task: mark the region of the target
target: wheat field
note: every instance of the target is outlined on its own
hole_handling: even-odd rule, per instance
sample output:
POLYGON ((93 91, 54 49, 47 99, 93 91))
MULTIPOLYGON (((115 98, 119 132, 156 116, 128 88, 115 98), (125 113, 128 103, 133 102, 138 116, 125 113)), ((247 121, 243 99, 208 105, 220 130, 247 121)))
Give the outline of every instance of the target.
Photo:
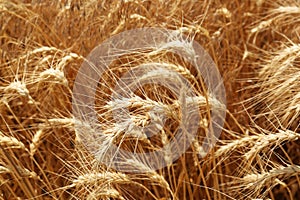
MULTIPOLYGON (((64 0, 56 1, 26 0, 0 0, 0 199, 137 199, 174 200, 259 199, 300 199, 300 2, 296 0, 202 0, 64 0), (200 44, 213 60, 221 75, 226 93, 226 116, 221 134, 213 147, 204 156, 202 145, 204 137, 208 135, 209 124, 212 119, 210 109, 218 103, 211 95, 192 65, 173 53, 162 49, 155 51, 138 49, 112 62, 99 81, 95 96, 95 108, 104 136, 93 142, 96 132, 85 128, 84 137, 76 131, 76 121, 72 107, 73 90, 79 69, 93 49, 111 37, 125 31, 145 27, 152 27, 177 31, 200 44), (146 84, 135 91, 128 104, 111 100, 118 87, 130 87, 117 81, 123 76, 136 76, 126 72, 148 63, 164 63, 165 68, 174 71, 189 82, 196 101, 191 103, 199 112, 200 117, 199 128, 194 128, 196 136, 192 143, 178 159, 163 168, 152 170, 142 161, 131 159, 121 160, 119 164, 126 164, 127 172, 119 171, 104 164, 89 150, 95 148, 99 155, 104 155, 107 150, 104 144, 111 142, 123 149, 133 152, 144 153, 157 150, 174 138, 184 117, 179 111, 181 100, 168 89, 160 85, 146 84), (134 134, 141 134, 129 130, 121 114, 118 121, 114 117, 115 110, 127 108, 135 124, 142 127, 150 123, 149 108, 160 108, 167 120, 160 133, 150 138, 144 135, 136 139, 134 134), (83 142, 92 141, 93 145, 87 147, 83 142)), ((151 80, 160 80, 163 74, 151 73, 151 80)), ((135 77, 133 85, 141 82, 144 77, 135 77)), ((180 79, 165 76, 176 83, 180 79)), ((165 154, 164 159, 169 160, 171 155, 165 154)), ((160 123, 164 119, 157 117, 160 123)))

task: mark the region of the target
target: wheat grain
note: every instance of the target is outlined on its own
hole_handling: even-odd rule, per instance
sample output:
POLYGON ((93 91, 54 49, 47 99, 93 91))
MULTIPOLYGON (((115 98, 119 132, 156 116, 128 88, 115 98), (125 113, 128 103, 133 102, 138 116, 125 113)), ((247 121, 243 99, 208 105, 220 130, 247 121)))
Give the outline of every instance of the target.
POLYGON ((1 131, 0 133, 0 145, 5 148, 18 149, 26 150, 26 148, 24 144, 16 138, 14 137, 9 136, 5 136, 1 131))
MULTIPOLYGON (((297 0, 275 0, 233 1, 225 0, 221 2, 184 0, 174 1, 113 0, 109 1, 34 1, 30 4, 20 0, 1 0, 0 5, 0 145, 0 198, 7 199, 169 199, 238 199, 299 199, 299 120, 300 116, 299 63, 299 22, 300 6, 297 0), (79 121, 71 113, 71 90, 81 63, 93 48, 112 36, 125 30, 155 26, 174 30, 174 34, 168 35, 168 42, 158 43, 150 49, 138 49, 117 59, 109 65, 99 81, 99 90, 96 96, 95 106, 102 134, 92 127, 86 115, 79 121), (132 173, 111 172, 109 166, 103 167, 98 158, 111 160, 111 157, 94 157, 94 151, 104 156, 111 149, 106 146, 114 145, 138 153, 153 151, 169 143, 188 107, 196 107, 200 112, 199 130, 192 147, 176 161, 162 170, 153 171, 153 162, 132 158, 120 158, 115 164, 127 167, 132 173), (185 52, 186 56, 195 57, 192 40, 199 42, 214 60, 222 75, 226 88, 228 105, 227 116, 222 134, 214 149, 207 155, 201 144, 204 134, 208 135, 215 119, 211 119, 210 111, 223 111, 227 108, 207 89, 200 74, 186 60, 178 58, 175 52, 185 52), (166 80, 183 85, 181 79, 170 77, 172 71, 185 79, 194 95, 176 98, 172 92, 152 85, 133 91, 134 95, 121 99, 116 95, 123 89, 138 86, 146 80, 166 80), (163 67, 168 73, 163 74, 156 68, 141 75, 129 72, 148 64, 163 67), (159 131, 152 139, 142 131, 152 122, 159 131), (127 72, 134 81, 127 85, 122 83, 127 72), (129 112, 121 116, 116 114, 121 110, 129 112), (92 142, 90 147, 83 145, 85 141, 92 142), (182 34, 187 35, 188 41, 181 38, 182 34), (168 120, 164 125, 163 114, 168 120), (241 103, 247 102, 247 109, 241 103)), ((169 149, 159 162, 171 163, 173 152, 169 149)), ((209 72, 210 68, 204 64, 203 68, 209 72)))

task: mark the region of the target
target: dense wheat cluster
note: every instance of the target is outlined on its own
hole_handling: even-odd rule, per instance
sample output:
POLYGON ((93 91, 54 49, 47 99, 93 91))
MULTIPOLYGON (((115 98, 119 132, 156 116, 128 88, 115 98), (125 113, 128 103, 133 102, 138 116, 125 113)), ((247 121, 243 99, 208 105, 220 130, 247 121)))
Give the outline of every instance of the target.
MULTIPOLYGON (((300 199, 300 2, 296 0, 248 0, 242 1, 218 0, 214 1, 206 0, 197 1, 191 0, 162 1, 158 0, 89 0, 85 1, 77 0, 45 1, 33 0, 0 0, 0 199, 154 199, 158 200, 177 199, 300 199), (84 128, 85 138, 76 129, 77 120, 72 109, 73 90, 78 71, 90 52, 101 43, 124 30, 152 27, 174 30, 201 44, 214 61, 222 77, 226 93, 226 108, 210 92, 199 74, 192 65, 166 49, 139 49, 121 56, 110 64, 99 80, 95 97, 95 108, 103 136, 97 138, 97 131, 84 128), (122 149, 138 153, 152 152, 162 147, 175 138, 181 123, 188 124, 196 118, 190 114, 186 119, 179 109, 185 106, 199 111, 199 126, 188 131, 196 131, 196 136, 189 148, 177 160, 161 169, 153 170, 151 164, 132 158, 120 159, 118 165, 126 165, 127 172, 119 171, 99 161, 110 159, 106 145, 112 143, 122 149), (209 136, 208 130, 211 119, 211 108, 221 107, 226 114, 221 134, 213 148, 206 155, 202 145, 204 138, 209 136), (177 95, 166 87, 148 82, 142 83, 147 79, 158 81, 164 79, 183 84, 180 78, 157 70, 156 65, 162 66, 167 70, 171 70, 187 80, 194 95, 194 99, 182 100, 180 91, 177 95), (126 120, 127 115, 117 112, 126 109, 136 127, 143 127, 156 121, 149 131, 154 130, 159 133, 149 137, 138 129, 132 129, 126 120), (137 86, 125 100, 111 98, 118 91, 137 86), (138 66, 153 66, 144 76, 139 76, 138 66), (121 77, 135 77, 134 81, 120 82, 121 77), (93 141, 92 145, 87 147, 85 141, 93 141), (89 149, 95 149, 97 156, 89 149)), ((177 152, 176 148, 162 156, 164 161, 170 160, 170 156, 177 152)))

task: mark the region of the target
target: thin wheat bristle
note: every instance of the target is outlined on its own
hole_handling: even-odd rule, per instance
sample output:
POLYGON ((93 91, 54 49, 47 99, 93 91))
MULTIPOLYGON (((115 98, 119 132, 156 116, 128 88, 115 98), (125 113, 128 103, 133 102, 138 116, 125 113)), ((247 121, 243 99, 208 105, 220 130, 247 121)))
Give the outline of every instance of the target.
POLYGON ((114 183, 129 183, 131 182, 129 178, 124 174, 118 173, 108 172, 104 172, 102 173, 96 173, 86 174, 79 176, 75 181, 74 179, 73 184, 77 185, 81 185, 92 184, 98 182, 105 184, 114 183))
POLYGON ((300 3, 296 0, 247 0, 243 1, 143 0, 74 0, 48 1, 0 0, 0 199, 117 199, 126 200, 145 199, 166 200, 205 199, 209 200, 230 199, 300 199, 300 139, 300 35, 300 3), (148 31, 137 35, 142 30, 148 31))

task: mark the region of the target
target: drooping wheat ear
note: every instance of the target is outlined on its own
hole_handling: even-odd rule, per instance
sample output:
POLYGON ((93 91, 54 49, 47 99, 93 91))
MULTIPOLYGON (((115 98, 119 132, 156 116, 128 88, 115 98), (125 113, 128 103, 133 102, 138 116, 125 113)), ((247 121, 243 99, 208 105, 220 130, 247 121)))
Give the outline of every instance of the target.
POLYGON ((277 128, 282 129, 288 128, 295 131, 299 129, 300 109, 299 105, 300 99, 300 90, 298 84, 300 80, 300 64, 299 60, 300 52, 300 45, 293 43, 287 47, 283 47, 271 54, 267 54, 264 60, 264 64, 259 68, 258 81, 254 88, 259 91, 254 97, 249 99, 249 103, 252 103, 251 107, 254 107, 259 110, 255 117, 270 121, 268 128, 272 128, 275 132, 277 128))
POLYGON ((115 172, 100 172, 96 173, 90 173, 78 176, 74 181, 73 179, 73 185, 76 186, 80 186, 91 185, 96 183, 105 184, 113 183, 120 184, 127 184, 131 183, 131 182, 130 178, 126 175, 121 173, 115 172))
POLYGON ((39 124, 39 128, 33 136, 32 140, 29 147, 29 151, 31 156, 33 156, 36 152, 40 144, 43 142, 44 138, 50 134, 47 129, 51 129, 53 127, 68 128, 71 130, 75 129, 74 128, 74 119, 72 118, 53 118, 51 119, 47 119, 43 124, 39 124))
MULTIPOLYGON (((249 38, 253 37, 253 42, 256 43, 258 39, 259 41, 260 39, 259 34, 264 33, 271 31, 275 31, 279 34, 286 34, 290 36, 294 36, 296 40, 297 31, 299 30, 297 25, 299 22, 298 17, 299 19, 300 13, 300 6, 299 2, 292 0, 290 1, 284 1, 268 2, 269 6, 265 16, 261 18, 255 23, 251 27, 250 33, 248 36, 249 38), (291 27, 295 28, 293 31, 291 27), (289 27, 289 29, 286 28, 289 27)), ((270 41, 271 44, 274 41, 270 41)), ((273 35, 270 37, 274 37, 273 35)))
POLYGON ((84 196, 82 196, 88 200, 101 199, 112 199, 110 198, 116 199, 125 200, 125 199, 120 192, 116 189, 110 186, 105 187, 105 186, 101 187, 100 187, 94 190, 92 190, 87 194, 89 195, 84 196))
MULTIPOLYGON (((24 159, 26 159, 27 153, 28 151, 24 144, 16 138, 12 136, 5 136, 0 130, 0 159, 1 167, 0 180, 4 180, 3 179, 7 173, 11 177, 9 181, 1 183, 11 192, 13 189, 8 185, 12 183, 16 184, 16 186, 24 191, 24 195, 28 198, 33 198, 36 193, 34 187, 31 183, 33 181, 40 180, 40 179, 36 172, 31 170, 26 167, 26 163, 24 164, 17 158, 21 155, 18 154, 24 155, 24 159)), ((16 194, 12 196, 17 196, 16 194)))
POLYGON ((29 92, 27 88, 26 87, 25 83, 19 82, 21 81, 16 80, 16 81, 11 82, 8 86, 4 88, 4 93, 9 94, 7 93, 16 92, 20 95, 23 96, 28 96, 29 94, 29 92))
POLYGON ((266 134, 259 134, 259 137, 254 141, 252 141, 253 147, 251 147, 249 151, 245 153, 245 157, 248 162, 251 163, 255 156, 261 152, 266 152, 269 148, 274 149, 279 146, 287 142, 295 141, 300 139, 300 133, 293 132, 288 130, 284 131, 279 129, 277 133, 270 132, 272 133, 266 134))
POLYGON ((58 82, 56 83, 61 83, 66 86, 67 86, 68 83, 64 74, 61 70, 50 68, 48 69, 47 69, 41 73, 40 74, 40 79, 41 83, 44 81, 50 81, 50 79, 52 83, 58 82))
MULTIPOLYGON (((139 178, 137 177, 135 178, 119 172, 115 172, 103 171, 101 172, 89 173, 82 175, 78 176, 77 178, 73 180, 72 184, 68 187, 74 187, 79 189, 80 188, 86 188, 85 192, 89 193, 88 196, 92 196, 93 193, 101 188, 104 188, 109 186, 112 185, 121 187, 123 185, 132 185, 137 186, 141 188, 151 195, 154 199, 156 199, 152 192, 147 189, 144 185, 136 181, 143 180, 143 178, 139 178)), ((159 182, 157 183, 161 183, 161 178, 154 176, 155 177, 149 176, 153 180, 155 180, 156 184, 158 180, 159 182)))
POLYGON ((251 129, 251 134, 255 133, 253 134, 255 135, 244 136, 242 137, 229 142, 224 145, 223 145, 216 151, 214 155, 218 157, 220 156, 224 156, 234 150, 246 147, 250 149, 246 151, 244 155, 246 160, 250 164, 254 157, 261 152, 265 152, 270 148, 275 148, 287 142, 294 141, 300 139, 300 134, 296 132, 288 130, 277 130, 277 132, 271 132, 260 128, 257 130, 251 129), (259 133, 256 132, 259 131, 259 133))
POLYGON ((12 172, 10 170, 10 169, 7 168, 3 166, 0 166, 0 174, 4 174, 12 172))
POLYGON ((2 147, 2 148, 19 149, 26 150, 26 148, 24 144, 16 138, 11 136, 8 136, 4 135, 0 130, 0 144, 2 147))
POLYGON ((224 156, 229 153, 235 152, 235 150, 240 148, 243 147, 251 145, 261 137, 258 135, 253 135, 251 136, 246 136, 233 140, 229 142, 224 145, 223 145, 216 151, 214 155, 217 157, 224 156))
MULTIPOLYGON (((277 185, 283 185, 284 187, 288 187, 287 186, 283 181, 289 178, 294 176, 298 176, 300 173, 300 166, 294 165, 290 165, 286 166, 281 166, 271 169, 271 170, 260 173, 256 173, 245 175, 240 181, 240 186, 236 187, 244 190, 245 191, 249 191, 246 194, 250 196, 259 197, 265 197, 267 193, 271 190, 277 185), (260 193, 267 185, 269 186, 261 195, 260 193)), ((293 198, 293 195, 289 197, 293 198)))
POLYGON ((133 166, 137 169, 143 169, 143 171, 148 172, 141 175, 147 178, 140 178, 142 179, 149 180, 152 184, 156 184, 162 187, 163 188, 167 189, 167 191, 171 194, 174 199, 175 197, 173 192, 171 189, 169 184, 164 177, 152 169, 146 166, 142 163, 139 161, 132 159, 125 160, 129 166, 133 166))
MULTIPOLYGON (((174 199, 232 199, 229 195, 239 199, 288 199, 299 199, 299 179, 291 176, 292 166, 299 166, 298 142, 294 133, 299 133, 299 71, 293 67, 299 67, 299 55, 288 40, 295 42, 299 40, 299 0, 259 0, 237 1, 224 0, 220 3, 188 0, 168 1, 114 0, 108 1, 86 0, 43 1, 33 0, 31 4, 23 0, 0 0, 0 129, 5 142, 0 142, 0 181, 0 199, 147 199, 142 195, 148 192, 153 199, 165 200, 174 199), (174 29, 181 33, 192 36, 204 46, 217 63, 224 76, 230 108, 230 112, 236 112, 226 123, 226 129, 217 145, 216 155, 208 156, 201 159, 190 159, 192 154, 202 152, 202 133, 194 143, 194 147, 166 169, 153 172, 139 160, 127 160, 125 164, 131 169, 145 169, 146 173, 125 176, 132 182, 127 184, 127 180, 114 178, 108 175, 106 179, 95 174, 105 174, 107 169, 99 168, 99 164, 90 153, 79 146, 66 146, 57 148, 57 138, 74 132, 70 108, 70 88, 65 86, 71 85, 77 70, 72 71, 74 62, 78 61, 79 55, 88 55, 94 47, 111 36, 123 31, 140 27, 154 26, 174 29), (250 129, 244 112, 235 103, 249 97, 255 110, 248 115, 264 117, 254 122, 265 129, 250 129), (236 80, 245 73, 254 74, 257 85, 251 93, 235 91, 245 86, 236 80), (88 174, 99 181, 85 181, 73 187, 64 187, 80 176, 88 180, 88 174), (232 179, 237 180, 239 186, 227 196, 226 183, 232 179), (263 59, 251 60, 250 55, 260 57, 262 54, 250 53, 251 49, 261 49, 266 53, 263 59), (23 143, 26 149, 28 143, 31 156, 26 154, 18 141, 23 143), (241 173, 234 173, 241 162, 244 168, 241 173), (37 183, 32 172, 38 174, 43 180, 37 183), (170 188, 175 195, 170 197, 170 190, 165 188, 170 188), (253 66, 262 66, 257 72, 253 66), (76 174, 74 178, 70 179, 69 174, 76 174), (243 49, 247 49, 244 56, 242 60, 243 49), (74 55, 68 51, 79 53, 74 55), (281 151, 286 151, 284 157, 281 151), (259 98, 250 98, 254 95, 259 98)), ((140 93, 152 93, 141 100, 137 98, 127 107, 136 126, 145 127, 151 117, 147 116, 147 110, 154 107, 165 108, 164 113, 176 122, 180 102, 172 98, 170 92, 159 90, 155 87, 145 87, 140 93)), ((201 112, 206 106, 212 108, 219 105, 210 94, 203 92, 196 74, 173 56, 166 55, 161 49, 153 55, 149 55, 145 61, 167 63, 166 68, 174 71, 186 78, 196 90, 196 96, 188 106, 197 102, 201 112)), ((104 134, 123 137, 127 125, 113 122, 110 111, 115 107, 99 107, 99 118, 106 122, 102 127, 104 134)), ((174 127, 160 132, 160 142, 164 145, 173 137, 174 127)), ((211 119, 204 114, 200 128, 207 130, 211 119)), ((123 71, 122 66, 116 65, 116 76, 111 76, 105 81, 110 82, 123 71)), ((155 149, 155 143, 144 135, 150 150, 155 149)), ((109 102, 108 97, 103 90, 99 96, 105 103, 109 102)), ((134 55, 128 55, 129 61, 128 67, 135 61, 134 55)), ((132 136, 137 137, 143 135, 136 131, 132 136)), ((114 85, 108 84, 111 93, 114 85)), ((86 133, 93 132, 87 128, 86 133)), ((169 159, 167 154, 164 159, 169 159)))
MULTIPOLYGON (((17 166, 16 166, 16 170, 17 169, 20 176, 19 178, 26 177, 28 178, 39 179, 38 175, 33 171, 31 171, 28 169, 23 167, 17 166)), ((7 166, 8 167, 2 166, 0 166, 0 175, 16 173, 14 170, 15 170, 15 169, 11 169, 7 166)))
POLYGON ((8 107, 9 107, 9 102, 20 97, 23 97, 31 99, 29 91, 27 88, 25 83, 20 81, 17 79, 13 81, 8 85, 3 87, 0 86, 0 90, 3 94, 3 96, 0 100, 0 106, 2 104, 8 107))
POLYGON ((39 129, 34 135, 32 139, 32 142, 29 147, 30 151, 30 155, 33 156, 37 150, 38 149, 38 145, 42 142, 41 139, 42 136, 44 132, 42 129, 39 129))

